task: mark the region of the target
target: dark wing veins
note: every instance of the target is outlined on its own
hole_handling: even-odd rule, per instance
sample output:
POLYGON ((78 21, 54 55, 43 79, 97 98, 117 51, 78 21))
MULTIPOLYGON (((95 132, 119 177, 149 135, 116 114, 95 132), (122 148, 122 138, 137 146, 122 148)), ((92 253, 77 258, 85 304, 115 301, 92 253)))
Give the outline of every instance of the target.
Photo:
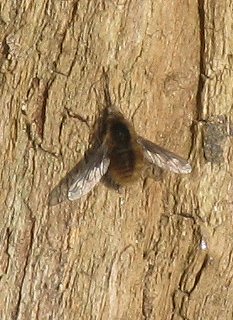
POLYGON ((104 176, 108 169, 110 161, 107 155, 106 147, 102 144, 98 149, 89 156, 87 160, 83 159, 78 170, 74 175, 71 182, 68 192, 68 199, 72 201, 73 200, 77 199, 91 191, 94 187, 101 179, 104 176))
POLYGON ((172 171, 176 173, 190 173, 192 170, 191 166, 186 160, 175 154, 159 146, 152 142, 141 137, 137 137, 139 138, 137 140, 140 145, 142 145, 144 151, 144 155, 147 161, 150 163, 166 170, 172 171))

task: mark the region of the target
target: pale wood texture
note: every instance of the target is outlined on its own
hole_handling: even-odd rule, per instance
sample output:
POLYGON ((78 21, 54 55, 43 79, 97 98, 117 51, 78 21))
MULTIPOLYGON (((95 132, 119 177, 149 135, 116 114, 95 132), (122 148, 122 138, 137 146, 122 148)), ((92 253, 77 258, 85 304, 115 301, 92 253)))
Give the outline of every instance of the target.
POLYGON ((0 61, 0 110, 1 114, 0 133, 1 154, 0 285, 0 320, 19 319, 65 319, 92 319, 221 320, 233 320, 233 253, 233 215, 232 88, 233 40, 232 19, 233 6, 231 0, 131 1, 44 1, 18 1, 2 0, 1 4, 0 29, 1 42, 0 61), (115 103, 134 124, 140 134, 185 157, 191 152, 191 161, 194 169, 191 175, 183 176, 167 173, 161 183, 147 178, 127 189, 122 196, 100 185, 86 197, 73 203, 66 201, 54 207, 48 207, 47 200, 50 191, 80 159, 87 148, 93 125, 102 107, 99 101, 103 94, 100 83, 102 67, 109 69, 111 95, 115 103))

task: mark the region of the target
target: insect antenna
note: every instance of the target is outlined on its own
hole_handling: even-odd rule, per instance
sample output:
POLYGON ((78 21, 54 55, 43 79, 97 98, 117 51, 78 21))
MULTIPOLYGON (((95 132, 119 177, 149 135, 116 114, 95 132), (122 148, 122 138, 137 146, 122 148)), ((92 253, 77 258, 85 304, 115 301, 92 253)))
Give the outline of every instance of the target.
POLYGON ((112 102, 110 94, 109 85, 109 77, 108 73, 103 66, 103 87, 105 103, 107 108, 112 106, 112 102))

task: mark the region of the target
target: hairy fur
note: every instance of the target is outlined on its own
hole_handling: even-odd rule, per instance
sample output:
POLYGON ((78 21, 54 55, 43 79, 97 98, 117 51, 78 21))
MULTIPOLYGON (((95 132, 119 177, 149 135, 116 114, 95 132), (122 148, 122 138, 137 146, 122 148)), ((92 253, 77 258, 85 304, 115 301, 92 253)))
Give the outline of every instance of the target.
POLYGON ((108 147, 108 155, 110 162, 108 173, 111 177, 114 182, 120 185, 125 185, 130 183, 136 180, 140 177, 141 170, 143 166, 144 159, 143 150, 141 146, 137 142, 137 137, 133 127, 131 125, 127 120, 123 118, 121 114, 115 113, 110 115, 107 121, 106 144, 108 147))

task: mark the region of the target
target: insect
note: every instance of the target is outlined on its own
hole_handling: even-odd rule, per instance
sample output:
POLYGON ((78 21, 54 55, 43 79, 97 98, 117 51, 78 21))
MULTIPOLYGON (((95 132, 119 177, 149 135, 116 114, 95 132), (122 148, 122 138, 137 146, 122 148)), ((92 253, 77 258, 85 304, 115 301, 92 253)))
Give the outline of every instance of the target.
POLYGON ((171 152, 136 134, 134 127, 129 121, 124 118, 123 114, 112 107, 108 107, 105 126, 105 132, 101 143, 97 149, 83 164, 73 178, 68 190, 68 198, 70 201, 77 199, 91 191, 100 181, 104 177, 108 177, 116 188, 127 185, 139 179, 142 168, 146 164, 159 167, 163 169, 182 174, 190 173, 192 169, 190 165, 186 160, 171 152))

